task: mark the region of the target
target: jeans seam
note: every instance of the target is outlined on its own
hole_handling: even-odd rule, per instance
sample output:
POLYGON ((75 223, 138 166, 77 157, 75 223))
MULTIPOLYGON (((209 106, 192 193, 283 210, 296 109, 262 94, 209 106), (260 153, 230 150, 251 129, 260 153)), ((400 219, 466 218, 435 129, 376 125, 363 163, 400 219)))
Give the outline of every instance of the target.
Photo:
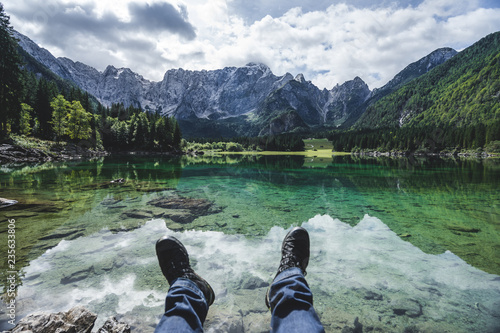
POLYGON ((188 289, 195 293, 196 295, 200 296, 202 300, 206 303, 207 303, 207 301, 203 293, 194 282, 188 279, 182 278, 177 278, 173 283, 170 288, 175 287, 183 287, 188 289))

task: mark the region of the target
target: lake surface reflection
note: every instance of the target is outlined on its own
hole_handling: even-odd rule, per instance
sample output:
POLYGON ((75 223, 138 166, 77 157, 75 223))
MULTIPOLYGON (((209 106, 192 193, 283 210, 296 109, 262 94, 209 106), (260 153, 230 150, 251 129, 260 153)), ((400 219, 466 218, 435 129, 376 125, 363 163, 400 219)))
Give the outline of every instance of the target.
MULTIPOLYGON (((173 234, 185 243, 197 271, 213 285, 217 298, 205 325, 207 331, 237 331, 259 332, 269 327, 270 315, 264 305, 265 292, 275 273, 279 260, 281 240, 291 226, 302 225, 310 231, 312 255, 307 277, 315 296, 315 305, 328 332, 340 331, 346 326, 353 327, 356 316, 365 329, 402 332, 409 329, 422 331, 493 332, 500 327, 500 197, 500 164, 498 160, 408 159, 337 157, 327 160, 309 159, 299 156, 224 156, 191 158, 143 157, 105 157, 97 160, 33 165, 3 165, 0 169, 0 197, 18 200, 19 204, 0 210, 1 252, 7 254, 7 219, 16 219, 16 268, 19 272, 17 301, 19 318, 36 310, 64 311, 80 303, 98 314, 100 322, 112 315, 130 323, 138 332, 151 331, 162 312, 164 296, 168 287, 157 265, 153 244, 162 234, 173 234)), ((7 260, 2 260, 2 286, 6 283, 7 260)), ((3 313, 0 329, 10 328, 3 313)))

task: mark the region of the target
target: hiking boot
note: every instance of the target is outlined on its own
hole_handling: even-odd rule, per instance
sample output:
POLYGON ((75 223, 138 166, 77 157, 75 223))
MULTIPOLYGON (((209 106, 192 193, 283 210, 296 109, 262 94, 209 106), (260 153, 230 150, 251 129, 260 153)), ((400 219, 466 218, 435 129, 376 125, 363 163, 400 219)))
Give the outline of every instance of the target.
POLYGON ((179 278, 189 279, 195 283, 205 296, 206 301, 209 307, 214 302, 215 296, 214 292, 208 282, 195 273, 191 267, 189 261, 189 257, 186 249, 181 242, 174 237, 170 236, 165 236, 156 241, 156 251, 160 267, 169 284, 172 285, 175 280, 179 278))
MULTIPOLYGON (((306 269, 308 265, 310 253, 310 242, 307 230, 301 227, 295 227, 287 233, 283 241, 281 252, 282 255, 279 268, 274 279, 282 272, 290 268, 296 267, 300 268, 304 276, 307 274, 306 269)), ((269 294, 269 289, 266 294, 266 306, 270 309, 269 294)))
POLYGON ((299 267, 305 276, 307 274, 306 269, 308 265, 310 253, 310 242, 307 230, 301 227, 295 227, 286 235, 283 241, 281 250, 282 256, 276 276, 285 270, 294 267, 299 267))

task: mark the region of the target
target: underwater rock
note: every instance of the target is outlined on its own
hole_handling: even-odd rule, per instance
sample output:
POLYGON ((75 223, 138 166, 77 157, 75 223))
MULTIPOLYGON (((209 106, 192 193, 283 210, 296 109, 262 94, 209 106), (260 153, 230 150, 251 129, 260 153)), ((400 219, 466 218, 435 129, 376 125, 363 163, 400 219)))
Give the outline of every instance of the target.
POLYGON ((170 190, 171 190, 175 189, 167 184, 162 184, 152 181, 142 181, 134 184, 135 188, 136 191, 145 193, 158 192, 170 190))
POLYGON ((12 219, 27 218, 33 217, 39 215, 35 212, 31 212, 20 210, 11 210, 7 212, 6 211, 5 215, 7 218, 12 219))
POLYGON ((207 331, 207 333, 218 332, 237 333, 241 332, 245 332, 244 327, 243 320, 241 315, 236 315, 232 313, 222 313, 220 312, 213 316, 210 310, 206 319, 205 326, 210 327, 207 331))
POLYGON ((42 313, 36 313, 23 318, 11 331, 11 333, 32 332, 42 333, 63 332, 86 333, 90 333, 98 316, 81 306, 77 306, 66 312, 61 312, 52 314, 42 313))
POLYGON ((364 296, 364 299, 369 300, 383 300, 383 296, 377 293, 367 290, 364 296))
POLYGON ((18 201, 9 199, 1 198, 0 199, 0 208, 5 208, 13 205, 18 203, 18 201))
POLYGON ((259 332, 266 333, 270 331, 270 317, 268 313, 251 313, 243 317, 243 322, 244 328, 243 332, 259 332))
POLYGON ((121 215, 121 218, 125 218, 144 219, 150 219, 154 217, 153 213, 151 210, 137 209, 134 209, 123 212, 121 215))
POLYGON ((25 214, 28 210, 31 213, 55 213, 59 212, 68 206, 67 202, 61 201, 35 200, 37 201, 32 201, 28 202, 22 201, 18 203, 9 210, 9 215, 15 214, 14 211, 21 211, 25 214))
POLYGON ((353 324, 354 326, 355 327, 346 326, 342 329, 341 333, 362 333, 363 331, 363 326, 359 321, 359 319, 360 318, 356 317, 353 324))
POLYGON ((479 228, 475 228, 463 226, 448 226, 447 228, 452 231, 462 232, 471 233, 477 233, 481 231, 479 228))
POLYGON ((159 197, 148 202, 148 204, 157 207, 166 209, 164 217, 172 219, 175 222, 183 224, 191 223, 195 219, 201 216, 205 216, 220 213, 223 209, 219 207, 214 207, 214 203, 208 200, 200 198, 191 198, 174 195, 173 196, 159 197))
POLYGON ((394 313, 399 316, 405 315, 412 318, 418 317, 423 314, 422 309, 422 305, 418 301, 411 299, 396 299, 391 302, 391 306, 394 313))
POLYGON ((244 289, 248 289, 253 290, 259 288, 268 287, 269 283, 264 281, 260 278, 255 276, 247 276, 242 280, 241 284, 241 288, 244 289))
POLYGON ((106 198, 101 202, 101 205, 108 206, 114 205, 122 201, 122 199, 106 198))
POLYGON ((40 238, 38 239, 41 240, 62 239, 74 239, 85 234, 83 229, 72 229, 74 230, 56 232, 40 238))
POLYGON ((177 223, 184 224, 191 223, 197 216, 186 210, 178 210, 172 213, 167 213, 163 216, 170 218, 173 221, 177 223))
POLYGON ((200 212, 204 212, 210 209, 213 203, 209 201, 204 199, 200 199, 183 197, 175 195, 176 196, 162 197, 150 201, 147 203, 155 206, 168 209, 185 209, 200 212))
POLYGON ((86 269, 81 270, 73 273, 68 276, 64 276, 61 280, 60 283, 64 285, 82 280, 88 277, 89 275, 94 273, 94 266, 91 266, 86 269))

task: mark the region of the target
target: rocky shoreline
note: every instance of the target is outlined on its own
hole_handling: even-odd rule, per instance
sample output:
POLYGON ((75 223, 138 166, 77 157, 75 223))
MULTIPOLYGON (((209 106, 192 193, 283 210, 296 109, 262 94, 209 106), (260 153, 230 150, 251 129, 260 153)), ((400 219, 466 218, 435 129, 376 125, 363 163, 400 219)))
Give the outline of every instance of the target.
POLYGON ((92 150, 73 144, 68 144, 57 149, 58 150, 52 149, 48 151, 36 148, 25 148, 12 142, 9 142, 0 144, 0 164, 11 163, 36 162, 44 162, 58 160, 67 160, 94 157, 106 156, 110 153, 100 150, 92 150))
MULTIPOLYGON (((111 155, 133 155, 137 156, 156 155, 176 155, 174 156, 184 155, 184 152, 180 151, 167 151, 163 152, 157 151, 109 151, 85 148, 74 144, 67 144, 56 149, 45 150, 37 148, 25 148, 12 142, 0 143, 0 164, 13 163, 30 163, 54 161, 58 161, 71 160, 87 158, 100 157, 111 155)), ((193 151, 185 153, 192 156, 203 155, 203 152, 193 151)))
POLYGON ((422 157, 461 157, 484 158, 495 157, 499 155, 482 152, 441 152, 437 153, 421 152, 399 151, 384 152, 376 151, 365 151, 361 152, 354 152, 350 154, 359 156, 382 157, 382 156, 389 157, 409 157, 413 156, 422 157))
MULTIPOLYGON (((93 330, 97 315, 93 313, 81 306, 76 306, 66 312, 52 313, 50 314, 41 312, 32 314, 20 320, 15 327, 8 331, 2 332, 19 333, 28 333, 37 332, 41 333, 58 332, 89 333, 93 330)), ((97 333, 131 333, 130 325, 118 321, 113 317, 109 317, 102 327, 97 330, 97 333)))

